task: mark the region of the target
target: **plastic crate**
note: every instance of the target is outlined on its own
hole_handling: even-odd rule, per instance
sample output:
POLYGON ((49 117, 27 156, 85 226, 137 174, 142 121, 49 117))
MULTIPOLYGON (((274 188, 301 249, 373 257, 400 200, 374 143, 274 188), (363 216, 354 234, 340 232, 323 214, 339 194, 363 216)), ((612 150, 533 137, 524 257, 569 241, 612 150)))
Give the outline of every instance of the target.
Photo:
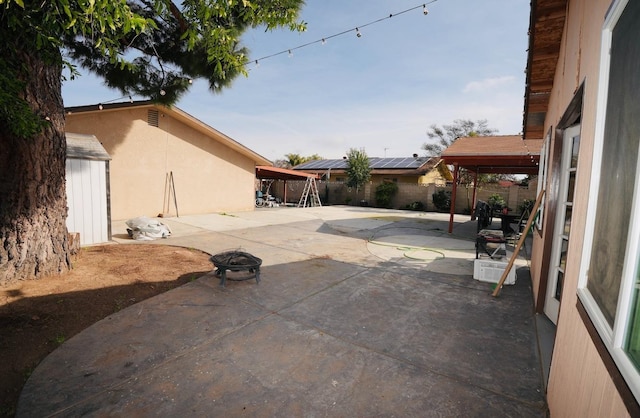
MULTIPOLYGON (((480 281, 494 283, 498 283, 503 274, 509 262, 504 262, 500 261, 483 259, 475 259, 474 264, 474 271, 473 278, 480 281)), ((506 285, 514 285, 516 280, 515 266, 512 266, 504 283, 506 285)))

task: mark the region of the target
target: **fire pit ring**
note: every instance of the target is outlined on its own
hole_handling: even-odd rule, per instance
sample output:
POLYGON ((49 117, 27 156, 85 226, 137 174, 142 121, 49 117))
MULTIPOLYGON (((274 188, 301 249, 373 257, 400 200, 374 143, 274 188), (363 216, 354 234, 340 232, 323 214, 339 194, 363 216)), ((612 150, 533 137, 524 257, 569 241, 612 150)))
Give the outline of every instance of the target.
POLYGON ((210 259, 216 269, 215 274, 220 277, 220 286, 225 288, 227 277, 226 272, 229 271, 235 272, 242 271, 247 271, 254 274, 247 277, 237 278, 229 278, 229 280, 239 281, 248 280, 255 278, 258 284, 260 281, 260 267, 262 263, 261 259, 245 252, 239 251, 228 251, 211 256, 210 259))

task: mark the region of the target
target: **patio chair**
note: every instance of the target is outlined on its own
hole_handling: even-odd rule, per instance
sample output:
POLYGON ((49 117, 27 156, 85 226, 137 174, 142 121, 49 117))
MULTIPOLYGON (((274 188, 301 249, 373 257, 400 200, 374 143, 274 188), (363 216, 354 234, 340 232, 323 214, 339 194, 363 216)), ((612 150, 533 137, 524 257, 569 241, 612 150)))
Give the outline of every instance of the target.
POLYGON ((506 255, 506 245, 507 241, 502 230, 487 229, 491 224, 491 208, 489 204, 483 201, 477 201, 475 211, 477 220, 476 251, 476 259, 480 258, 480 253, 486 254, 492 259, 499 259, 506 255))

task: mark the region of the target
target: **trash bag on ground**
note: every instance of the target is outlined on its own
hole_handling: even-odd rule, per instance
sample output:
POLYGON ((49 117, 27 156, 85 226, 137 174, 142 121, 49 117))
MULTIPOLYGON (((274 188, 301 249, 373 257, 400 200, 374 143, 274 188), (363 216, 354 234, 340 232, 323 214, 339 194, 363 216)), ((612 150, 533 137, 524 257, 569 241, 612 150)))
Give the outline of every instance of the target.
POLYGON ((128 227, 127 230, 129 237, 135 240, 154 240, 160 238, 167 238, 172 234, 168 226, 163 224, 157 220, 142 216, 130 219, 125 222, 128 227))

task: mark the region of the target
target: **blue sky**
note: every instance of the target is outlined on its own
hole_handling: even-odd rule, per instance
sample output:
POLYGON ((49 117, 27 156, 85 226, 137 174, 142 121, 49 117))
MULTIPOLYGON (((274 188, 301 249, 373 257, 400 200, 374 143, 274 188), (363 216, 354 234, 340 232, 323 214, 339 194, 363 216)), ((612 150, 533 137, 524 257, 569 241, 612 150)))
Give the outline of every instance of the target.
MULTIPOLYGON (((370 157, 408 157, 414 153, 423 154, 422 145, 428 141, 426 133, 430 126, 448 124, 457 119, 487 119, 490 126, 505 135, 521 133, 529 17, 529 0, 439 0, 427 5, 430 14, 423 15, 422 3, 412 0, 307 0, 300 17, 309 25, 305 33, 283 31, 265 32, 259 29, 246 33, 242 40, 250 51, 251 61, 349 30, 417 6, 415 10, 360 28, 361 38, 354 31, 329 39, 324 45, 318 43, 270 58, 248 66, 250 76, 237 78, 230 88, 219 94, 210 93, 205 81, 195 81, 191 90, 176 104, 179 108, 271 160, 282 159, 287 152, 306 155, 318 154, 325 158, 341 158, 351 148, 364 149, 370 157)), ((87 74, 73 81, 66 81, 62 87, 65 106, 87 105, 110 101, 121 97, 120 92, 105 88, 100 80, 87 74)))

